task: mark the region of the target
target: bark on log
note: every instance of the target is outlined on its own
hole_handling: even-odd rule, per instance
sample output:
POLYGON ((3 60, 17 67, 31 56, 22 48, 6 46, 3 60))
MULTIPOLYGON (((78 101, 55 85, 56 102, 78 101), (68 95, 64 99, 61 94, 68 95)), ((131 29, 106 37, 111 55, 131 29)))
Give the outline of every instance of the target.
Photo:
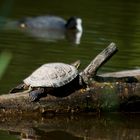
POLYGON ((117 51, 117 49, 115 43, 112 43, 100 53, 94 58, 91 62, 81 73, 81 75, 86 83, 88 84, 89 79, 92 77, 92 78, 96 75, 97 71, 105 62, 109 60, 109 58, 111 58, 117 51))
POLYGON ((136 70, 129 70, 117 72, 108 73, 97 75, 93 78, 95 78, 95 80, 102 82, 104 81, 109 82, 116 82, 118 81, 130 83, 136 82, 140 82, 140 70, 138 69, 136 70))
MULTIPOLYGON (((2 95, 0 97, 0 114, 3 115, 7 114, 6 115, 10 114, 15 115, 19 114, 23 115, 24 114, 28 115, 34 113, 34 114, 51 113, 55 114, 64 113, 69 113, 90 112, 112 111, 118 111, 122 110, 129 111, 140 111, 140 97, 139 90, 140 86, 139 83, 123 83, 119 82, 111 83, 107 83, 94 81, 94 79, 92 79, 88 85, 89 89, 80 89, 66 97, 57 97, 49 95, 47 97, 43 98, 38 102, 30 102, 28 93, 18 93, 14 94, 2 95)), ((99 54, 103 54, 97 56, 84 71, 84 75, 86 71, 88 73, 91 69, 90 75, 95 74, 97 70, 100 66, 102 64, 111 56, 116 52, 116 47, 114 43, 110 44, 112 45, 99 54), (96 67, 92 68, 90 67, 94 64, 96 67), (96 62, 100 62, 101 63, 96 63, 96 62), (109 49, 112 48, 114 49, 109 49)))

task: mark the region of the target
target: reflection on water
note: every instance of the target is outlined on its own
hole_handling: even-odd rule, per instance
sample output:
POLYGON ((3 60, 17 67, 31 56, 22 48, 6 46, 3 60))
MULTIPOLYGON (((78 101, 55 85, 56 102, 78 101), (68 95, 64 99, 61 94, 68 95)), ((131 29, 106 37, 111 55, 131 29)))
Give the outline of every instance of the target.
MULTIPOLYGON (((18 119, 10 118, 0 119, 0 129, 4 131, 8 131, 10 135, 9 134, 9 138, 15 136, 15 139, 19 138, 21 139, 42 140, 46 140, 44 139, 51 140, 66 140, 64 139, 73 140, 105 140, 121 140, 125 139, 130 140, 139 140, 140 138, 140 129, 139 122, 140 122, 139 118, 139 114, 129 114, 125 115, 119 114, 113 114, 98 116, 97 114, 91 115, 85 114, 87 115, 75 116, 61 116, 55 117, 35 118, 29 121, 27 120, 30 118, 16 118, 18 119)), ((32 118, 35 117, 34 115, 32 118)))
POLYGON ((32 29, 33 30, 28 29, 25 31, 24 32, 33 37, 35 37, 39 40, 41 41, 54 42, 61 40, 65 40, 65 39, 71 42, 71 43, 78 44, 76 45, 80 44, 81 36, 82 36, 82 32, 68 31, 64 32, 66 31, 60 30, 54 30, 56 31, 52 30, 46 30, 32 29))
MULTIPOLYGON (((56 130, 48 132, 46 132, 43 130, 36 129, 34 133, 35 134, 25 133, 21 133, 19 137, 21 140, 29 139, 31 140, 35 140, 33 139, 38 140, 46 140, 44 139, 53 140, 57 140, 55 139, 60 140, 66 140, 64 139, 73 140, 83 140, 83 138, 75 136, 72 134, 68 132, 56 130)), ((12 132, 11 134, 13 135, 12 132)))
POLYGON ((80 32, 72 31, 56 30, 51 30, 35 29, 20 29, 21 32, 25 33, 30 36, 33 37, 34 37, 39 40, 41 41, 52 42, 56 42, 60 40, 65 40, 65 39, 72 43, 77 44, 77 45, 81 43, 80 42, 82 36, 82 32, 78 31, 80 32))

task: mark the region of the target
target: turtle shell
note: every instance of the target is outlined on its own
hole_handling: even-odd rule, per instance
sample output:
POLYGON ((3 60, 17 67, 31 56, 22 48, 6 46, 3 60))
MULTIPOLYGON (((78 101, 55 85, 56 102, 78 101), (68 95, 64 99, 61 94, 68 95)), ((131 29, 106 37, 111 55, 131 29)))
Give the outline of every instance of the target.
POLYGON ((49 64, 45 64, 40 67, 36 70, 28 77, 24 80, 24 82, 26 85, 30 85, 32 87, 60 87, 72 81, 78 74, 78 70, 73 66, 68 64, 60 63, 47 63, 49 64))

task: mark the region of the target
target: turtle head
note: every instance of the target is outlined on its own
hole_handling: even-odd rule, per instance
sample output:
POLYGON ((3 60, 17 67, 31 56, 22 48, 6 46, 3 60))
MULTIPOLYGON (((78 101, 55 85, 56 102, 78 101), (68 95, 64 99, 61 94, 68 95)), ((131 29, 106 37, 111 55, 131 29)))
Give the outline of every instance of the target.
POLYGON ((66 29, 80 31, 78 32, 82 32, 82 19, 80 18, 74 17, 72 17, 68 19, 66 24, 65 25, 66 29))
POLYGON ((76 60, 78 61, 72 62, 74 63, 70 64, 78 69, 81 63, 80 60, 76 60))
POLYGON ((18 26, 23 29, 26 28, 27 28, 26 20, 28 19, 25 18, 23 18, 18 21, 18 26))

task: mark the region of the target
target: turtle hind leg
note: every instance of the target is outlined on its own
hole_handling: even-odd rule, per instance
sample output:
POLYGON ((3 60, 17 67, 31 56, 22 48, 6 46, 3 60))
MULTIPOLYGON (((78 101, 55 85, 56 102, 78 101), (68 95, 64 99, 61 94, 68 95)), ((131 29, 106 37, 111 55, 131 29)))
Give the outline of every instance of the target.
POLYGON ((44 97, 44 91, 45 93, 44 88, 39 88, 34 90, 33 89, 30 93, 29 91, 29 99, 31 102, 40 101, 38 100, 42 97, 44 97))
POLYGON ((8 92, 10 93, 15 93, 23 91, 25 89, 26 89, 27 86, 23 83, 22 83, 17 86, 13 88, 8 92))

